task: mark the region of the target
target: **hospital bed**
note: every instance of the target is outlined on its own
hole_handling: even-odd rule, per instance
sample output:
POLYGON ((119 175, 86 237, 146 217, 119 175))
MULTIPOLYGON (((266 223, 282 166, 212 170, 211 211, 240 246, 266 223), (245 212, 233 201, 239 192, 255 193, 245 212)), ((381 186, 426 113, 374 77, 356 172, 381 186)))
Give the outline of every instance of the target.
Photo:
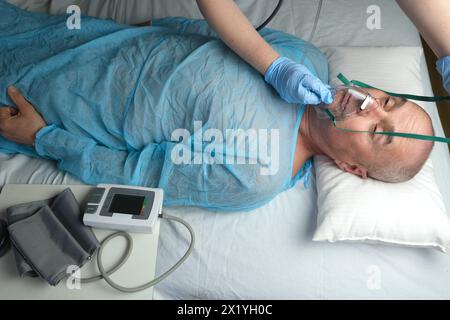
MULTIPOLYGON (((450 299, 450 257, 441 253, 429 250, 377 245, 340 243, 332 244, 312 242, 317 216, 317 192, 312 178, 312 187, 306 190, 301 183, 288 192, 281 194, 266 206, 250 213, 217 213, 194 208, 169 209, 170 214, 181 216, 192 224, 197 236, 196 248, 192 256, 171 276, 155 288, 154 299, 450 299), (379 285, 370 286, 374 276, 378 279, 379 285)), ((328 47, 387 47, 398 46, 421 47, 421 40, 414 26, 392 0, 286 0, 280 12, 269 26, 285 31, 312 42, 326 51, 328 47), (382 28, 374 31, 366 28, 367 8, 374 3, 381 8, 382 28)), ((106 6, 94 0, 89 10, 91 15, 112 16, 122 22, 136 22, 169 16, 201 17, 194 0, 175 0, 125 1, 133 4, 124 11, 117 1, 109 1, 106 6)), ((57 170, 54 163, 19 155, 0 155, 0 187, 7 183, 50 184, 82 184, 75 177, 57 170)), ((164 221, 161 225, 157 264, 157 274, 172 266, 186 250, 189 238, 185 230, 164 221)), ((449 214, 450 204, 450 159, 446 145, 437 145, 432 155, 436 178, 449 214)), ((277 0, 239 0, 238 3, 256 25, 264 20, 271 12, 277 0)), ((70 1, 60 0, 9 0, 13 3, 32 10, 58 12, 64 11, 70 1)), ((433 95, 424 58, 420 70, 424 94, 433 95)), ((433 104, 430 112, 438 135, 444 135, 436 108, 433 104)), ((145 265, 141 270, 145 276, 145 265)))

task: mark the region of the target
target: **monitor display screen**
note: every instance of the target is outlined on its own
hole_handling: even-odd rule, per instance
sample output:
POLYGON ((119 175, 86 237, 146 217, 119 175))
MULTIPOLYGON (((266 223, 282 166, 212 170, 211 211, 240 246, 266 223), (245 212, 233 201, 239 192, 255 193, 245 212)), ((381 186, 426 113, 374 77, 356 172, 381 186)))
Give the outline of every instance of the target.
POLYGON ((112 200, 110 205, 109 212, 114 213, 126 214, 133 215, 138 215, 143 214, 144 211, 143 208, 145 197, 141 196, 127 195, 119 194, 115 194, 112 200))

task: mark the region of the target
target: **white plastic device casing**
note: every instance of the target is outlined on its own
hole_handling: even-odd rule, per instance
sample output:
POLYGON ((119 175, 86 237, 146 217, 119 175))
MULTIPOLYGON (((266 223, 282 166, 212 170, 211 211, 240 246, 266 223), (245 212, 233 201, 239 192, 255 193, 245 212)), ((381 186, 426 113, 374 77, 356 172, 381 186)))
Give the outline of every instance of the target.
POLYGON ((163 190, 161 189, 109 184, 99 184, 93 191, 104 188, 105 189, 99 202, 90 202, 91 197, 89 197, 83 219, 84 224, 95 228, 142 233, 152 233, 153 229, 158 217, 162 212, 163 198, 163 190), (130 192, 137 190, 147 192, 154 192, 153 204, 148 218, 144 219, 136 219, 133 215, 117 213, 112 213, 112 216, 105 216, 100 214, 108 197, 111 197, 110 192, 112 188, 127 190, 130 192))

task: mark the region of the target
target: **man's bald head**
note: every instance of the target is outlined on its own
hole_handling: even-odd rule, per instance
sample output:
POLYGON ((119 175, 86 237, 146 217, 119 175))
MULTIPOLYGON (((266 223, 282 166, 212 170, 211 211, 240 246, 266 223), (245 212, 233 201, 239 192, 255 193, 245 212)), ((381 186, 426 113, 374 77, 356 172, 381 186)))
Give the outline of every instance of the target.
MULTIPOLYGON (((393 183, 398 183, 408 181, 414 178, 420 171, 429 158, 435 142, 412 139, 405 139, 404 143, 402 147, 397 149, 396 152, 389 152, 386 149, 381 156, 372 163, 365 163, 368 168, 369 177, 381 181, 393 183)), ((430 116, 419 106, 414 104, 414 108, 420 113, 422 119, 417 121, 422 123, 417 133, 424 135, 430 135, 434 137, 435 133, 430 116)))
MULTIPOLYGON (((373 134, 343 131, 336 129, 330 121, 315 117, 313 126, 317 128, 315 142, 320 149, 322 153, 335 160, 336 164, 343 170, 365 178, 369 177, 386 182, 402 182, 412 179, 422 168, 429 157, 433 147, 433 142, 418 140, 410 138, 396 137, 380 134, 373 134)), ((374 89, 366 89, 377 100, 379 107, 369 111, 360 113, 353 117, 337 123, 340 128, 357 131, 366 131, 375 133, 388 132, 397 132, 424 135, 434 135, 431 118, 421 107, 410 101, 400 98, 391 96, 381 91, 374 89)))

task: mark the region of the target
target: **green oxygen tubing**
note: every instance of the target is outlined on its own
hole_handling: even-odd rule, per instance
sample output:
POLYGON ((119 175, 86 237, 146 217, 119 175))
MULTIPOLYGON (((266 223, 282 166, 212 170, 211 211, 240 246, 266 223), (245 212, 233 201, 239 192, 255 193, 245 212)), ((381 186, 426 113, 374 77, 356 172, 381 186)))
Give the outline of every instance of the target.
MULTIPOLYGON (((351 130, 337 127, 337 122, 335 116, 327 109, 325 111, 330 118, 333 123, 334 127, 342 131, 354 133, 365 133, 381 135, 385 135, 395 137, 400 137, 420 140, 438 142, 450 144, 450 138, 415 134, 398 132, 371 132, 367 131, 351 130)), ((410 100, 430 102, 434 102, 446 100, 450 100, 450 96, 430 97, 407 94, 403 94, 395 93, 383 90, 369 85, 363 82, 355 80, 348 80, 341 72, 338 76, 338 79, 345 85, 354 85, 359 87, 364 88, 376 89, 382 91, 391 96, 404 98, 410 100)))

